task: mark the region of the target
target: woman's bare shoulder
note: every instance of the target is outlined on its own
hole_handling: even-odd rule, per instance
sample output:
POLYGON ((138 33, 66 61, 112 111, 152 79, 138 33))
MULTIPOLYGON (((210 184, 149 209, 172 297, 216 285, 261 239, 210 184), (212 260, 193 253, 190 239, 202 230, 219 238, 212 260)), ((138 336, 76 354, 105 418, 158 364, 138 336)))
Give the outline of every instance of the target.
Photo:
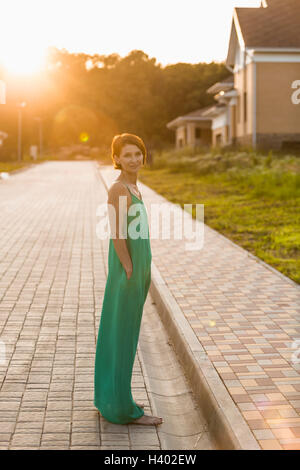
POLYGON ((115 181, 110 187, 108 191, 108 201, 112 202, 117 200, 119 197, 120 196, 125 196, 129 197, 128 192, 128 190, 124 184, 125 183, 123 183, 119 181, 115 181))

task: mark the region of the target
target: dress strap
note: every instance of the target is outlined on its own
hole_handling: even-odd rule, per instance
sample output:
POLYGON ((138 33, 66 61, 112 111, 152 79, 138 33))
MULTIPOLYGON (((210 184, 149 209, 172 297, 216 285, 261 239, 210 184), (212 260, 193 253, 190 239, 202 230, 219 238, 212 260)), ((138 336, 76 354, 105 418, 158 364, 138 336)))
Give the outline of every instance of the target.
MULTIPOLYGON (((127 184, 122 182, 127 188, 129 190, 130 194, 131 194, 141 201, 142 201, 142 197, 140 198, 139 198, 133 193, 132 192, 128 186, 127 184)), ((139 191, 140 195, 141 195, 141 194, 139 191)))
POLYGON ((130 193, 131 194, 132 194, 130 190, 130 189, 126 183, 123 183, 127 188, 130 193))

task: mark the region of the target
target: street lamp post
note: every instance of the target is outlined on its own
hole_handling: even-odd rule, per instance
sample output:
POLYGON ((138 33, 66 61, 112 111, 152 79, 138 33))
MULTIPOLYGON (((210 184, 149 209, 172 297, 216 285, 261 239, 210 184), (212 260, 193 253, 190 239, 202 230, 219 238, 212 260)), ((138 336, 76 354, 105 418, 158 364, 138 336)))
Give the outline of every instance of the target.
POLYGON ((6 104, 6 83, 2 80, 0 80, 0 104, 6 104))
POLYGON ((39 128, 39 155, 41 158, 42 154, 42 150, 43 152, 42 145, 42 118, 40 117, 35 117, 34 119, 38 122, 39 128))
POLYGON ((26 105, 26 102, 22 102, 17 104, 18 110, 18 161, 20 162, 22 159, 22 107, 23 109, 26 105))

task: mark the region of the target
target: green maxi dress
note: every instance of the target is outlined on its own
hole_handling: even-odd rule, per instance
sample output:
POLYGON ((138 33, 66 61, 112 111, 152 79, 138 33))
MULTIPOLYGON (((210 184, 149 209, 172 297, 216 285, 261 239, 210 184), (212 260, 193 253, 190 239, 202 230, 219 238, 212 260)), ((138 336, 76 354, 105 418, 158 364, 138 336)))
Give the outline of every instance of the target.
POLYGON ((104 418, 113 423, 126 424, 144 415, 144 410, 134 402, 131 391, 131 384, 133 365, 135 357, 144 305, 151 282, 151 262, 152 258, 149 235, 149 228, 147 214, 143 201, 135 196, 126 185, 131 195, 131 203, 127 213, 126 242, 133 266, 133 271, 129 280, 116 252, 112 238, 109 241, 108 266, 108 275, 104 295, 96 348, 94 376, 94 404, 104 418), (136 234, 143 232, 142 237, 131 236, 130 226, 131 222, 135 227, 136 234))

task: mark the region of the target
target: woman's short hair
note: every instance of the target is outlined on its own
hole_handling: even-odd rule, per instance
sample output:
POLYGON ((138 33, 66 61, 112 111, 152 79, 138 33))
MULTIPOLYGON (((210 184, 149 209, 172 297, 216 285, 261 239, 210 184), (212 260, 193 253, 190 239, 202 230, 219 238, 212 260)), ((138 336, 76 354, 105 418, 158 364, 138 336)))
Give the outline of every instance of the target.
POLYGON ((143 155, 143 164, 145 164, 147 156, 147 153, 145 145, 142 139, 136 135, 128 133, 124 133, 119 135, 114 136, 111 146, 111 155, 113 163, 115 169, 121 169, 121 165, 120 165, 115 161, 114 156, 115 154, 118 158, 120 156, 123 146, 127 144, 133 144, 137 146, 141 151, 143 155))

